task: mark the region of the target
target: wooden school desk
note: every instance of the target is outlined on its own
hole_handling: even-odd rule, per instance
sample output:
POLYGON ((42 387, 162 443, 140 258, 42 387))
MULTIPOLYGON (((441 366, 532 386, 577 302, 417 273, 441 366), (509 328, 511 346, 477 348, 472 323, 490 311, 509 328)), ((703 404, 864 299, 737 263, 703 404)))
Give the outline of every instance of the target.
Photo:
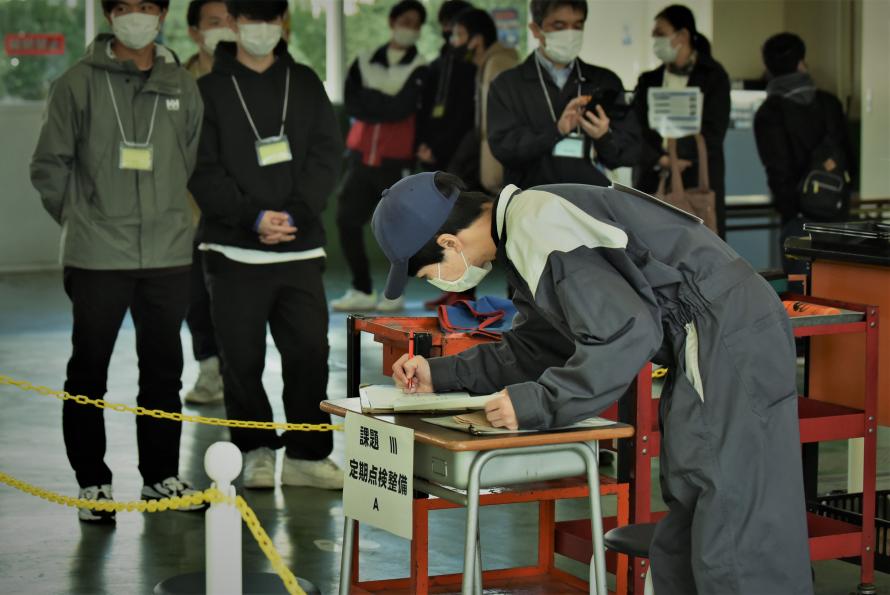
MULTIPOLYGON (((500 494, 502 501, 493 503, 550 500, 584 495, 574 484, 542 485, 539 477, 530 477, 521 470, 531 468, 548 468, 547 461, 574 462, 575 469, 567 469, 565 478, 586 474, 586 495, 590 498, 593 554, 590 566, 589 593, 606 595, 605 561, 598 467, 598 441, 630 437, 634 428, 624 424, 584 430, 491 436, 476 436, 440 427, 423 421, 428 414, 372 415, 377 419, 414 429, 415 453, 424 448, 421 459, 415 454, 415 489, 467 508, 463 574, 461 578, 461 594, 482 593, 482 579, 497 578, 496 573, 482 573, 478 539, 478 519, 481 489, 494 481, 509 485, 535 483, 523 491, 507 490, 500 494), (450 468, 458 471, 452 476, 429 478, 431 474, 417 468, 430 454, 430 449, 438 453, 442 460, 451 462, 450 468), (486 465, 492 461, 497 462, 486 473, 486 465), (553 490, 570 495, 554 496, 553 490), (518 470, 512 477, 510 469, 518 470)), ((353 558, 357 549, 356 522, 346 517, 341 561, 340 594, 348 595, 358 577, 358 569, 353 567, 353 558)), ((578 579, 552 569, 552 561, 544 567, 548 576, 528 577, 532 584, 545 585, 550 593, 554 587, 566 592, 582 592, 578 579)), ((361 414, 360 399, 344 399, 322 402, 321 410, 342 417, 349 411, 361 414)), ((553 556, 553 526, 546 534, 539 536, 539 547, 543 542, 550 552, 539 552, 539 559, 553 556)), ((426 527, 421 535, 416 535, 412 550, 412 575, 417 561, 417 546, 426 547, 426 527)), ((406 592, 417 592, 416 587, 406 584, 406 592)), ((553 522, 552 508, 548 510, 547 521, 553 522)), ((448 580, 437 583, 446 591, 448 580)), ((507 586, 518 582, 508 580, 507 586)))

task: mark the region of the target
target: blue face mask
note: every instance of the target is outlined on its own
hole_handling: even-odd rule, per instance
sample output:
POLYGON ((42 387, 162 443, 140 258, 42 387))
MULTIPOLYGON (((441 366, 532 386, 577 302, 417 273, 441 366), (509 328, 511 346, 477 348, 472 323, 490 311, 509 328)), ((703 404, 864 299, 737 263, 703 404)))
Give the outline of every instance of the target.
POLYGON ((437 266, 437 278, 433 279, 428 279, 428 282, 442 291, 458 293, 464 292, 477 286, 492 269, 492 265, 489 261, 483 267, 471 266, 462 252, 461 253, 466 269, 462 276, 456 280, 452 281, 445 280, 441 276, 441 262, 437 266))

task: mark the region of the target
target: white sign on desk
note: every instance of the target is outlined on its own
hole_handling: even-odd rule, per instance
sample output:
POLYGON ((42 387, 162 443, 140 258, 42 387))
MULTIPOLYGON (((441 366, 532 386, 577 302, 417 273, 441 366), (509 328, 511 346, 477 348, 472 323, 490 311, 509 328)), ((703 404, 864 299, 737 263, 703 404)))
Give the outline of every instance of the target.
POLYGON ((648 90, 647 98, 649 126, 664 138, 681 138, 699 133, 701 129, 703 96, 701 90, 696 87, 677 89, 658 87, 653 87, 648 90))
POLYGON ((414 430, 351 412, 347 412, 345 427, 346 451, 346 467, 343 496, 344 516, 382 529, 407 539, 412 539, 414 440, 414 430))

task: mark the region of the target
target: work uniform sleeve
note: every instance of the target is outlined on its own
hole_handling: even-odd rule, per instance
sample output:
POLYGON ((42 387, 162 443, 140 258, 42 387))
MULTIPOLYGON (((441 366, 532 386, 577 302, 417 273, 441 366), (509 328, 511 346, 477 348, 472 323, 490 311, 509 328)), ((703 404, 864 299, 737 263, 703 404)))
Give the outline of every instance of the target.
POLYGON ((203 217, 231 227, 252 229, 260 213, 259 209, 246 193, 242 192, 234 178, 230 176, 222 161, 220 129, 222 124, 219 120, 211 94, 201 86, 204 103, 203 119, 197 156, 197 164, 188 185, 189 189, 199 206, 203 217))
MULTIPOLYGON (((641 150, 641 131, 634 112, 631 108, 620 118, 611 118, 609 130, 601 139, 594 140, 593 144, 597 154, 597 159, 605 166, 612 169, 625 166, 634 166, 639 162, 641 150)), ((624 95, 622 81, 615 75, 611 75, 606 87, 620 89, 617 103, 621 106, 627 105, 624 95)))
POLYGON ((513 300, 518 311, 511 331, 504 333, 500 342, 482 344, 454 356, 429 359, 434 387, 437 392, 464 390, 481 394, 491 393, 502 390, 506 386, 538 378, 548 367, 563 365, 572 353, 573 345, 536 312, 518 292, 513 300))
POLYGON ((790 140, 785 129, 782 112, 769 103, 764 103, 757 111, 754 121, 754 131, 758 153, 766 171, 768 185, 770 189, 774 206, 785 221, 795 217, 799 211, 799 199, 797 191, 798 179, 791 158, 792 153, 790 140))
POLYGON ((72 175, 76 153, 77 137, 81 119, 70 87, 64 78, 55 82, 51 88, 36 148, 31 160, 30 171, 31 181, 41 198, 44 208, 56 222, 61 224, 65 197, 72 175))
POLYGON ((574 338, 574 352, 567 361, 549 368, 536 380, 507 386, 520 429, 542 429, 567 425, 602 412, 622 396, 641 368, 656 352, 662 341, 661 324, 634 288, 599 253, 593 253, 590 267, 578 271, 556 283, 556 293, 562 312, 574 338), (574 401, 566 410, 573 412, 572 417, 560 413, 562 409, 574 401))
POLYGON ((505 167, 515 169, 548 155, 562 136, 555 122, 542 132, 534 130, 520 111, 516 94, 511 92, 509 79, 504 76, 500 76, 492 82, 487 101, 487 131, 489 144, 493 154, 505 167))
POLYGON ((409 76, 402 88, 396 95, 390 95, 364 86, 357 60, 350 67, 345 84, 344 101, 346 112, 350 117, 369 123, 397 122, 403 120, 413 114, 417 113, 420 108, 422 89, 426 71, 426 67, 419 67, 409 76))
POLYGON ((305 91, 314 95, 313 104, 317 107, 313 120, 314 125, 308 140, 308 154, 302 169, 297 176, 299 183, 295 185, 295 191, 284 208, 293 218, 295 226, 299 229, 318 219, 326 206, 328 198, 336 186, 341 166, 343 149, 342 138, 333 108, 321 82, 315 74, 311 72, 311 83, 305 91))

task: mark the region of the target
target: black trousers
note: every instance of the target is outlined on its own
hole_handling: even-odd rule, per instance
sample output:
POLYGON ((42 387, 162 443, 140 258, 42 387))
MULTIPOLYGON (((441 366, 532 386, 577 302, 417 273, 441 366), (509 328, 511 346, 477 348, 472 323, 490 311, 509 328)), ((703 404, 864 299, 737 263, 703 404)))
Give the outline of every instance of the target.
MULTIPOLYGON (((189 300, 189 271, 175 272, 155 270, 113 271, 89 270, 68 267, 64 271, 64 287, 73 305, 72 355, 68 363, 65 390, 72 394, 100 398, 106 394, 108 367, 122 321, 129 308, 135 326, 139 373, 137 404, 143 407, 174 412, 181 412, 180 390, 183 361, 180 330, 189 300)), ((81 487, 111 483, 113 474, 104 461, 106 442, 103 410, 66 401, 63 406, 63 432, 68 457, 81 487)), ((147 485, 178 474, 181 423, 139 415, 136 419, 139 471, 147 485)), ((118 417, 115 423, 130 423, 118 417)))
MULTIPOLYGON (((280 354, 284 386, 282 398, 287 421, 293 423, 330 423, 330 417, 319 409, 319 403, 326 398, 328 375, 328 312, 323 283, 324 258, 260 265, 237 262, 211 250, 203 256, 218 344, 220 348, 227 415, 230 420, 273 421, 272 409, 262 382, 266 353, 266 324, 280 354)), ((330 432, 286 432, 280 438, 275 431, 231 428, 231 440, 244 452, 265 446, 274 449, 284 445, 288 457, 312 460, 325 459, 332 451, 334 441, 330 432)))
POLYGON ((195 361, 202 361, 214 356, 218 356, 218 352, 210 307, 210 296, 205 281, 202 261, 204 253, 195 246, 194 250, 190 284, 190 302, 187 313, 186 321, 192 337, 193 354, 195 361))
POLYGON ((402 178, 406 171, 403 166, 396 164, 384 164, 379 167, 370 167, 362 164, 358 155, 352 155, 345 183, 338 200, 337 223, 341 246, 346 260, 352 274, 352 288, 369 294, 373 288, 370 266, 364 243, 364 228, 370 221, 383 191, 402 178))

